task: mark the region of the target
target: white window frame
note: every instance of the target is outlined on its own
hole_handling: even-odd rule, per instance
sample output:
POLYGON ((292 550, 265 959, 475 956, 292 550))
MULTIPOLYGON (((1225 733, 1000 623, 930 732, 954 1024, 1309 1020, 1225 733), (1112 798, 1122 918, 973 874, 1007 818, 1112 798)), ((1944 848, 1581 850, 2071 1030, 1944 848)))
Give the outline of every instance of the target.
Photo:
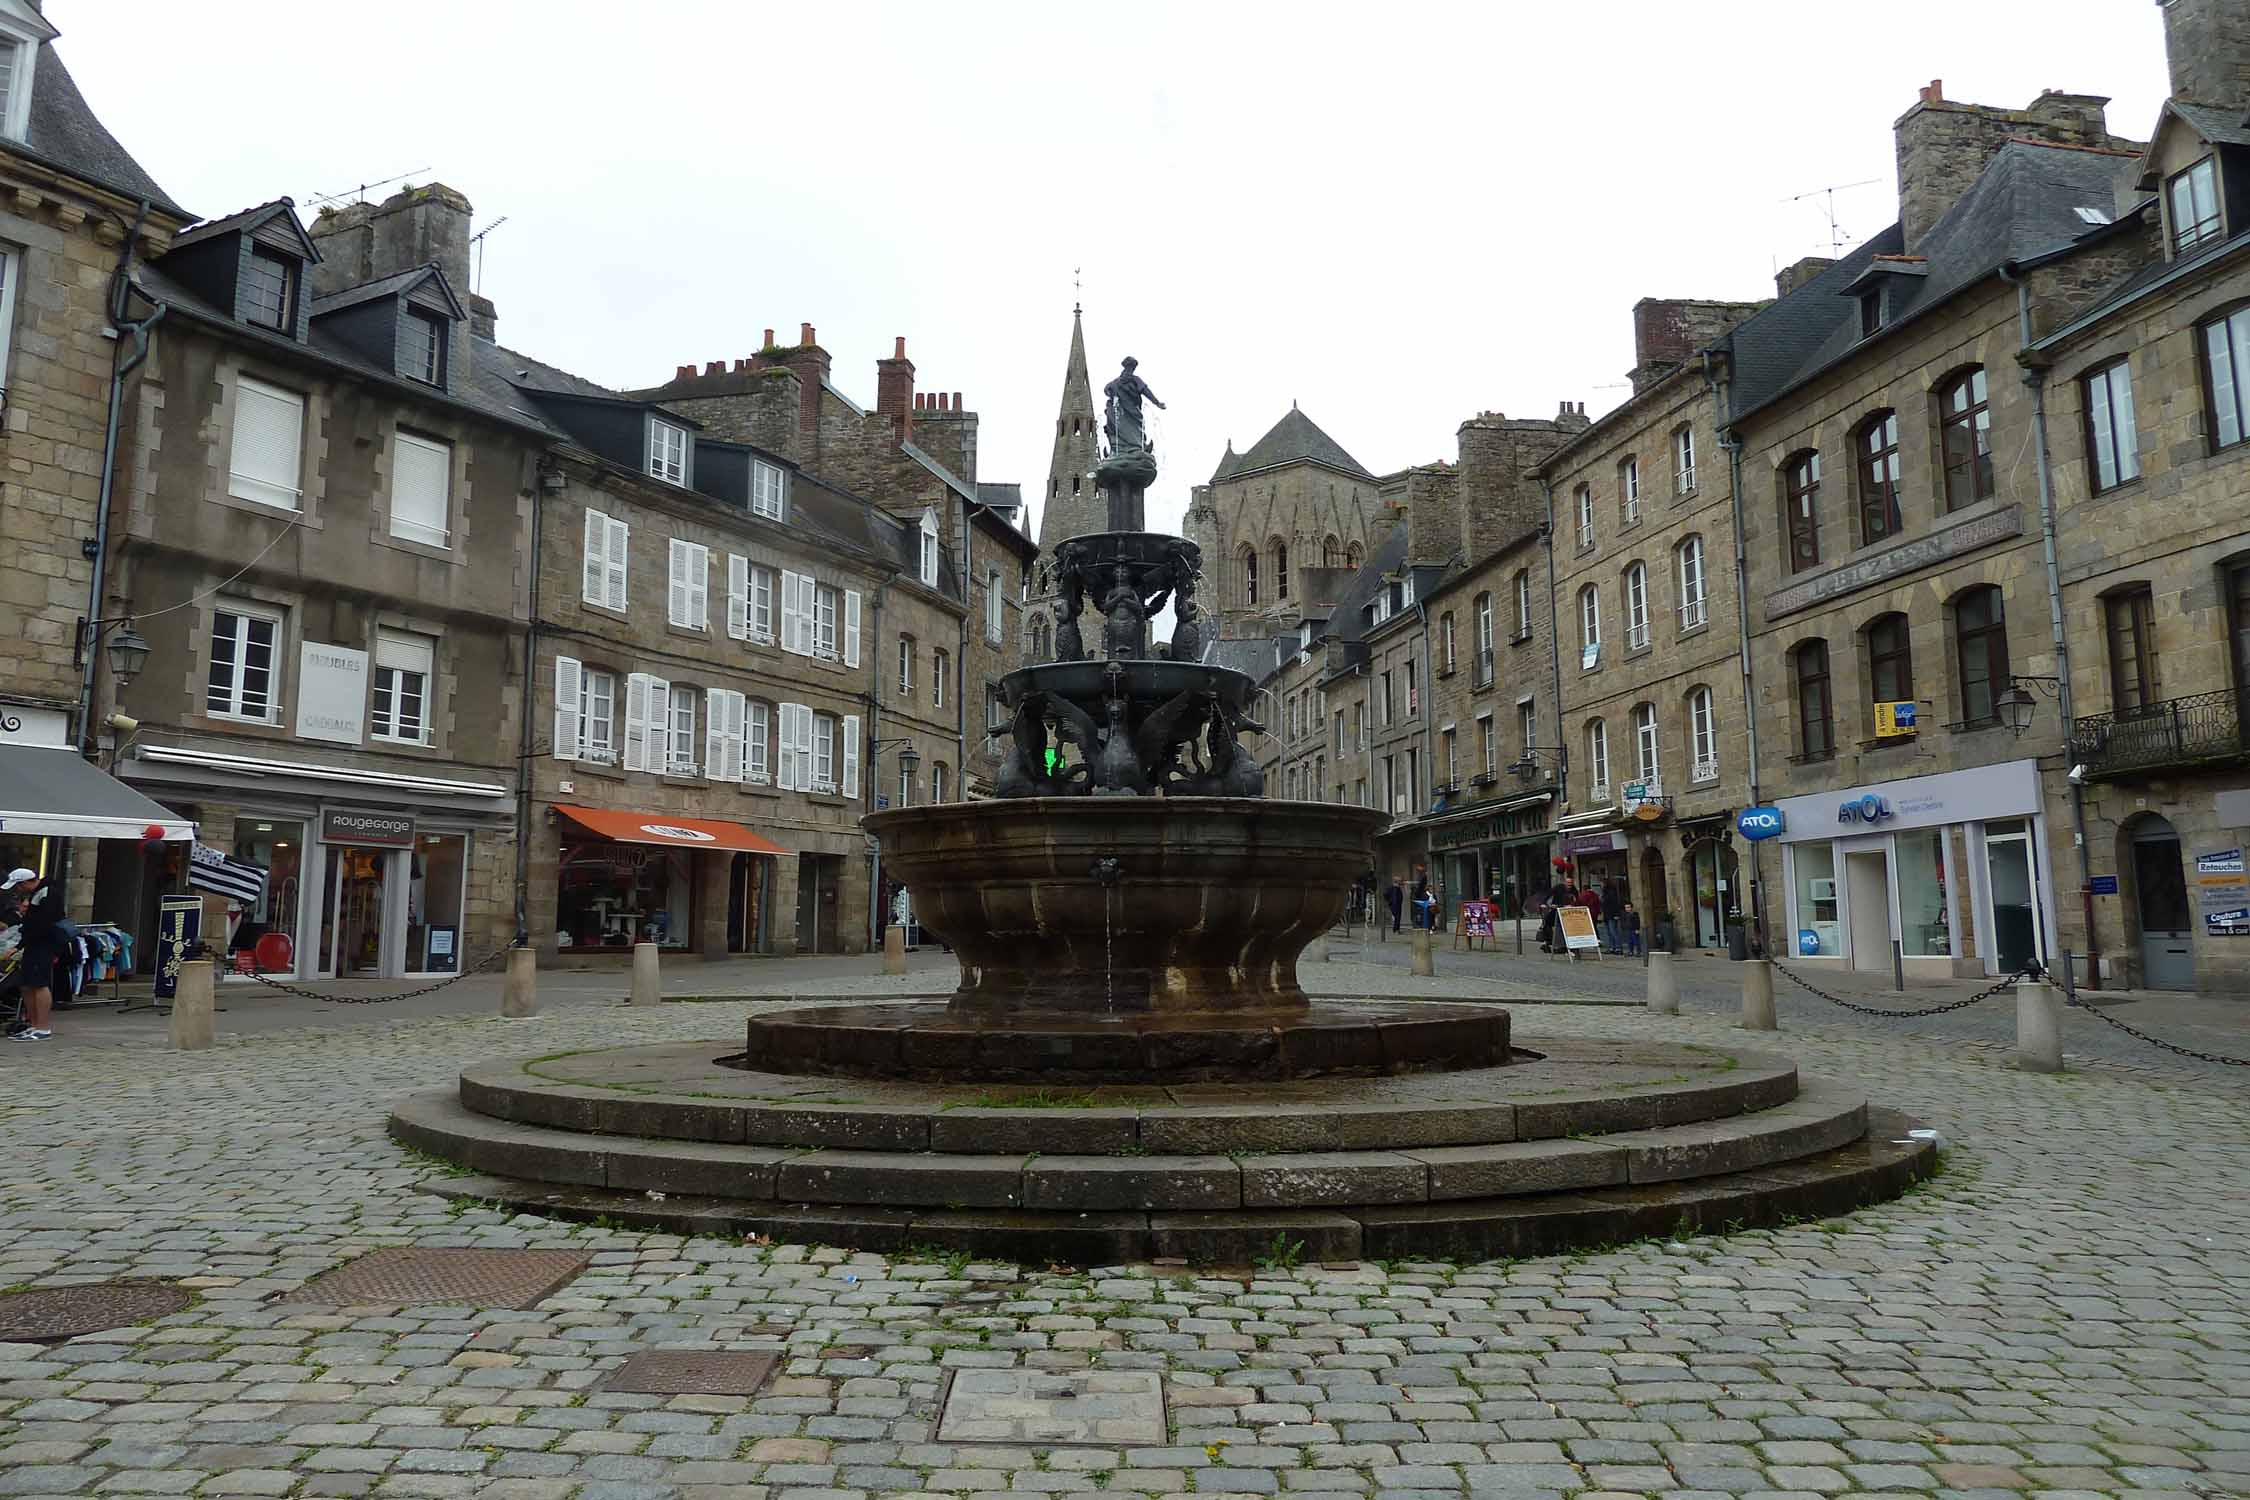
POLYGON ((897 665, 898 669, 898 690, 902 700, 910 700, 914 691, 914 668, 917 644, 914 637, 902 634, 898 639, 897 665))
POLYGON ((2140 478, 2141 469, 2138 451, 2137 413, 2129 358, 2119 358, 2099 366, 2085 376, 2082 385, 2088 405, 2087 424, 2092 435, 2091 489, 2101 493, 2140 478))
POLYGON ((1528 639, 1532 632, 1531 590, 1528 571, 1519 571, 1515 578, 1515 587, 1517 611, 1517 623, 1516 640, 1528 639))
POLYGON ((286 617, 276 609, 236 599, 225 598, 215 601, 207 640, 203 692, 199 705, 207 717, 274 725, 281 721, 287 636, 286 617), (243 712, 243 663, 249 647, 249 625, 260 622, 271 627, 265 713, 243 712), (216 663, 215 643, 219 633, 219 616, 223 614, 239 622, 233 633, 232 675, 227 708, 210 708, 211 672, 216 663))
POLYGON ((454 449, 451 443, 400 430, 395 432, 391 477, 390 536, 443 550, 449 547, 454 449), (410 470, 409 455, 423 461, 434 457, 442 483, 437 496, 439 525, 401 516, 402 479, 410 470))
POLYGON ((1653 704, 1642 702, 1632 710, 1635 738, 1637 780, 1645 782, 1660 782, 1660 738, 1658 718, 1653 704))
POLYGON ((1590 670, 1598 665, 1602 640, 1598 586, 1588 583, 1580 593, 1581 657, 1581 670, 1590 670))
POLYGON ((12 47, 6 98, 0 101, 0 135, 15 142, 25 141, 41 43, 59 34, 40 19, 19 19, 0 10, 0 47, 12 47), (32 29, 34 24, 44 26, 43 31, 32 29))
POLYGON ((810 751, 809 790, 816 794, 833 795, 838 793, 837 766, 837 720, 835 716, 814 711, 810 713, 810 751))
POLYGON ((1712 690, 1706 686, 1691 691, 1688 702, 1691 758, 1690 780, 1697 783, 1716 780, 1719 775, 1718 743, 1716 735, 1715 706, 1712 690))
POLYGON ((577 758, 597 764, 614 765, 618 761, 617 710, 617 675, 610 670, 588 667, 583 669, 577 758))
POLYGON ((1537 719, 1535 698, 1528 695, 1517 700, 1518 722, 1522 753, 1528 758, 1537 745, 1537 719))
POLYGON ((1627 457, 1620 465, 1621 499, 1623 523, 1628 526, 1637 524, 1640 518, 1640 503, 1638 461, 1636 455, 1627 457))
POLYGON ((988 568, 986 579, 986 636, 989 644, 1000 645, 1004 641, 1005 597, 999 568, 988 568))
POLYGON ((1695 492, 1697 485, 1696 459, 1693 428, 1691 424, 1682 424, 1673 434, 1672 444, 1675 467, 1675 494, 1685 496, 1695 492))
POLYGON ((926 508, 921 516, 918 535, 918 576, 923 585, 934 588, 938 582, 939 560, 938 529, 934 508, 926 508))
POLYGON ((703 772, 696 762, 697 730, 697 689, 677 683, 668 686, 666 753, 663 765, 665 775, 697 778, 703 772))
POLYGON ((838 647, 838 618, 840 611, 840 591, 833 586, 813 581, 811 591, 812 654, 821 660, 834 661, 841 659, 838 647))
POLYGON ((582 602, 622 613, 626 609, 630 534, 630 524, 589 507, 585 512, 582 540, 582 602))
POLYGON ((932 804, 941 804, 947 800, 946 767, 942 761, 933 761, 931 769, 930 800, 932 804))
POLYGON ((304 432, 309 403, 306 394, 276 386, 246 375, 236 376, 235 405, 229 437, 229 496, 293 514, 302 510, 303 496, 304 432), (288 485, 240 470, 237 459, 243 415, 253 401, 282 403, 295 410, 295 470, 288 485))
POLYGON ((1676 549, 1680 592, 1679 613, 1682 632, 1708 624, 1708 594, 1703 542, 1701 536, 1690 536, 1676 549))
POLYGON ((750 505, 753 514, 778 522, 787 520, 788 470, 763 460, 751 459, 752 479, 750 505))
POLYGON ((646 473, 663 481, 684 487, 687 482, 689 442, 688 430, 683 426, 653 416, 648 419, 646 473))
POLYGON ((749 604, 747 620, 748 639, 757 644, 774 645, 777 640, 775 621, 776 570, 753 562, 749 567, 749 604))
POLYGON ((1590 775, 1589 800, 1595 803, 1607 802, 1610 796, 1609 753, 1606 721, 1597 717, 1587 724, 1589 771, 1590 775))
POLYGON ((1480 748, 1483 764, 1483 775, 1496 776, 1498 771, 1496 722, 1494 711, 1487 709, 1479 712, 1476 717, 1479 730, 1480 748))
POLYGON ((672 537, 669 544, 667 606, 669 623, 674 627, 701 632, 709 631, 709 547, 703 544, 672 537))
POLYGON ((1580 550, 1590 550, 1595 544, 1595 500, 1591 484, 1581 483, 1575 493, 1578 532, 1577 545, 1580 550))
POLYGON ((1644 564, 1635 561, 1626 571, 1624 577, 1625 611, 1627 629, 1626 650, 1641 650, 1649 644, 1649 629, 1646 568, 1644 564))
POLYGON ((746 703, 744 723, 744 780, 751 785, 767 786, 774 784, 774 731, 775 717, 772 706, 762 700, 750 700, 746 703))
POLYGON ((2225 231, 2223 208, 2216 197, 2216 168, 2214 152, 2176 174, 2165 184, 2165 210, 2170 222, 2170 246, 2174 255, 2223 236, 2225 231), (2188 212, 2196 216, 2190 222, 2182 223, 2181 190, 2185 188, 2188 212))
POLYGON ((23 254, 12 246, 0 245, 0 392, 4 392, 8 382, 12 350, 17 284, 22 272, 23 254))
POLYGON ((946 702, 947 677, 950 665, 950 654, 941 648, 934 648, 932 660, 933 708, 944 709, 946 702))
POLYGON ((436 640, 413 632, 378 629, 370 669, 371 700, 368 720, 370 740, 423 747, 432 743, 432 704, 436 679, 436 640), (400 677, 419 676, 419 729, 411 735, 394 732, 401 717, 397 708, 402 696, 400 677), (386 673, 390 676, 388 695, 390 702, 389 719, 394 731, 385 733, 380 706, 386 690, 386 673), (409 667, 394 661, 386 662, 385 657, 400 658, 419 654, 420 665, 409 667))

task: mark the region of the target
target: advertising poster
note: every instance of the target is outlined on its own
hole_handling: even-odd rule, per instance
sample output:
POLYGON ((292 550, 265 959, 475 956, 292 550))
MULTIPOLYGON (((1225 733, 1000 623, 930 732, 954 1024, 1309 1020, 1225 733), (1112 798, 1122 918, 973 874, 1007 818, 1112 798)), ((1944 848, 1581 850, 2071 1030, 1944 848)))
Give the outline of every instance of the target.
POLYGON ((2250 936, 2250 876, 2246 876, 2244 852, 2238 847, 2218 851, 2200 852, 2196 857, 2197 904, 2203 919, 2203 932, 2208 938, 2250 936))
POLYGON ((1468 901, 1461 904, 1461 919, 1467 936, 1471 939, 1493 937, 1494 908, 1491 903, 1482 901, 1468 901))
POLYGON ((160 898, 158 933, 153 976, 153 994, 159 1001, 175 998, 180 966, 199 941, 203 900, 198 895, 168 895, 160 898))
POLYGON ((1557 908, 1560 928, 1564 936, 1566 949, 1574 955, 1580 951, 1599 952, 1599 940, 1596 934, 1592 914, 1582 906, 1566 905, 1557 908))

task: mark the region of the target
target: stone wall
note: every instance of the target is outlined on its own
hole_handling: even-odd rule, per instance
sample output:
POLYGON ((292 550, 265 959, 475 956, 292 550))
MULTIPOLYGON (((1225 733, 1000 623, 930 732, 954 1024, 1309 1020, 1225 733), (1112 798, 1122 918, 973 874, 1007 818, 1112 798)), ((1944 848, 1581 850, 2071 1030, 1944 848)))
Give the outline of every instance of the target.
POLYGON ((2105 118, 2106 98, 2047 90, 2022 110, 1949 101, 1943 96, 1941 80, 1922 88, 1919 100, 1894 123, 1901 224, 1905 253, 1915 253, 1930 228, 1974 182, 2008 139, 2017 138, 2062 145, 2109 149, 2137 149, 2141 144, 2109 134, 2105 118))
POLYGON ((2250 13, 2236 0, 2158 0, 2163 17, 2172 93, 2183 99, 2214 106, 2240 108, 2250 97, 2250 13))
POLYGON ((1363 558, 1374 546, 1385 523, 1378 501, 1378 483, 1308 462, 1298 462, 1194 488, 1186 533, 1202 550, 1206 581, 1201 598, 1207 621, 1221 638, 1252 638, 1275 633, 1296 623, 1297 599, 1278 597, 1276 542, 1287 545, 1291 573, 1302 566, 1323 566, 1331 540, 1341 558, 1356 547, 1363 558), (1253 603, 1248 597, 1240 558, 1245 547, 1259 554, 1259 598, 1253 603))

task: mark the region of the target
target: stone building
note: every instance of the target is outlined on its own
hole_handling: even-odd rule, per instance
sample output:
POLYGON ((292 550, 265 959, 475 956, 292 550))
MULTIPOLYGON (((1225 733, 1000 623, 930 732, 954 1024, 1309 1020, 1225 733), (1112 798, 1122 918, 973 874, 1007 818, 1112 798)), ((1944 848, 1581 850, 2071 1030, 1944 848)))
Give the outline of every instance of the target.
MULTIPOLYGON (((113 380, 130 393, 137 342, 118 335, 110 297, 134 258, 160 254, 193 215, 176 205, 91 114, 53 44, 57 32, 34 4, 0 3, 0 301, 0 604, 8 623, 0 635, 0 862, 67 876, 68 906, 75 917, 88 916, 101 837, 132 846, 161 811, 80 757, 101 742, 101 714, 85 706, 107 702, 111 644, 131 634, 100 607, 92 586, 108 537, 100 523, 108 407, 113 380)), ((127 423, 118 436, 128 450, 135 435, 127 423)), ((145 303, 125 314, 134 323, 147 315, 145 303)))
MULTIPOLYGON (((139 726, 118 750, 119 774, 196 828, 199 842, 262 866, 265 887, 226 932, 204 938, 297 976, 444 974, 475 964, 513 934, 524 589, 534 478, 549 435, 479 368, 459 286, 466 275, 468 204, 435 185, 383 205, 382 227, 415 229, 417 262, 326 255, 285 198, 193 227, 137 275, 134 300, 164 311, 131 408, 136 452, 121 486, 103 614, 133 617, 151 647, 145 667, 113 700, 139 726)), ((184 888, 181 848, 109 843, 103 847, 95 912, 148 935, 161 897, 184 888)))
POLYGON ((2021 377, 2018 283, 2028 276, 2035 294, 2067 297, 2070 281, 2101 282, 2129 272, 2142 232, 2117 210, 2142 148, 2108 133, 2101 98, 2048 92, 2020 111, 1955 103, 1933 83, 1897 123, 1901 221, 1738 325, 1713 345, 1742 530, 1759 796, 1782 810, 1779 870, 1765 853, 1762 910, 1776 949, 1809 964, 1936 975, 2007 973, 2034 956, 2059 957, 2073 859, 2068 825, 2054 822, 2044 787, 2062 772, 2063 729, 2052 706, 2023 732, 2010 707, 2029 685, 2052 688, 2066 640, 2042 564, 2040 417, 2034 391, 2021 377))
POLYGON ((1193 487, 1185 527, 1186 536, 1201 548, 1206 581, 1200 600, 1216 635, 1227 638, 1271 637, 1296 626, 1299 602, 1292 597, 1293 571, 1311 567, 1357 570, 1368 554, 1380 525, 1377 478, 1293 405, 1290 411, 1245 453, 1235 454, 1231 442, 1208 483, 1193 487))
POLYGON ((1573 771, 1567 810, 1557 819, 1558 849, 1574 880, 1635 904, 1650 940, 1669 914, 1678 947, 1723 947, 1742 906, 1732 819, 1754 781, 1745 728, 1732 536, 1733 498, 1729 469, 1717 442, 1716 400, 1697 353, 1761 304, 1645 299, 1632 310, 1636 357, 1629 399, 1565 443, 1536 470, 1554 505, 1555 602, 1560 618, 1561 729, 1573 771))

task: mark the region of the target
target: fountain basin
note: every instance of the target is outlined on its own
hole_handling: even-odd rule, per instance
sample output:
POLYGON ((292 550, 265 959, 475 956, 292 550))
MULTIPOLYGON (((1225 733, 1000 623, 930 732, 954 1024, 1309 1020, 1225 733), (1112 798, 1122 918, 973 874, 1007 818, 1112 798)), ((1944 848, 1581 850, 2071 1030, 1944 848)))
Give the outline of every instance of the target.
POLYGON ((886 870, 911 888, 920 922, 954 947, 963 977, 947 1008, 956 1018, 1013 1019, 1036 1015, 1102 1020, 1138 1016, 1255 1018, 1261 1025, 1304 1013, 1307 1001, 1296 967, 1306 945, 1340 918, 1351 883, 1368 869, 1370 842, 1388 817, 1372 809, 1317 803, 1214 797, 1072 797, 1010 799, 891 810, 866 816, 862 826, 881 840, 886 870))

